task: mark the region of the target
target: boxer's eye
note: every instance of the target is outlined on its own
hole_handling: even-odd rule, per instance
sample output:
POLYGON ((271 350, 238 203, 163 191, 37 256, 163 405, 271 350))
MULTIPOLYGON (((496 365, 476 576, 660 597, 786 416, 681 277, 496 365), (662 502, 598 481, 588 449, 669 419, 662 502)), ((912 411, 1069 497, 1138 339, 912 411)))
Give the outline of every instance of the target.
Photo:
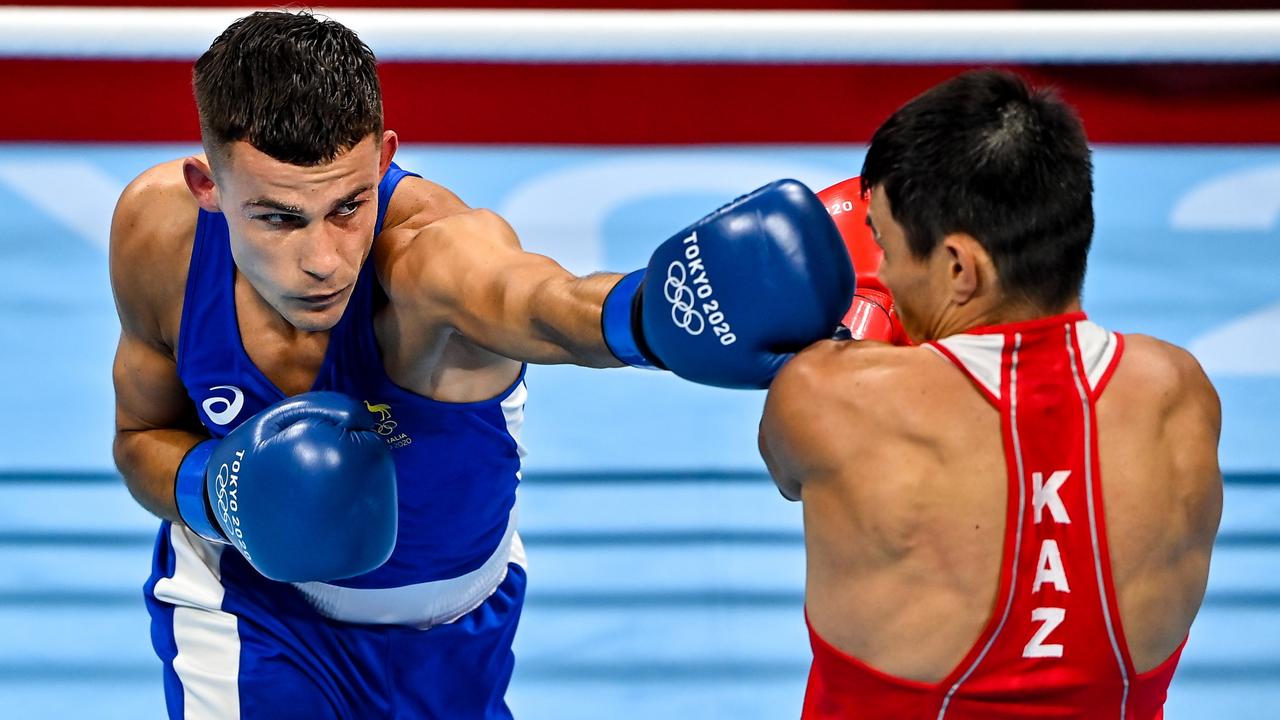
POLYGON ((303 224, 302 218, 296 215, 284 213, 267 213, 254 218, 272 227, 296 227, 303 224))
POLYGON ((880 234, 872 222, 869 213, 864 222, 871 232, 874 242, 880 247, 883 252, 884 249, 884 244, 880 234))
POLYGON ((337 206, 334 211, 334 214, 340 217, 348 217, 354 214, 366 201, 350 201, 337 206))

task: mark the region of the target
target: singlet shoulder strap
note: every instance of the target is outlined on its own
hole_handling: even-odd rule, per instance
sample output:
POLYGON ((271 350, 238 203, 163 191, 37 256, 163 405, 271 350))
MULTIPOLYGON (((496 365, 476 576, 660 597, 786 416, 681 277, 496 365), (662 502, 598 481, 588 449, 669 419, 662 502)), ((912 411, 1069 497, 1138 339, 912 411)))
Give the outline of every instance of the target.
POLYGON ((961 370, 992 405, 999 406, 1001 402, 1001 369, 1010 331, 1021 329, 1033 329, 1055 322, 1072 325, 1085 370, 1090 394, 1095 399, 1101 394, 1119 362, 1124 346, 1123 337, 1092 322, 1082 313, 1073 313, 1068 315, 1042 319, 1023 324, 985 328, 932 341, 924 344, 961 370))
POLYGON ((225 217, 220 213, 211 213, 199 208, 185 288, 183 306, 180 321, 176 362, 180 375, 192 348, 193 329, 206 326, 212 320, 211 316, 220 301, 218 293, 224 283, 229 287, 233 280, 229 267, 230 253, 226 245, 229 237, 225 217))
POLYGON ((967 376, 978 390, 995 407, 1001 406, 1002 365, 1005 351, 1006 339, 1003 334, 994 334, 955 335, 935 341, 927 342, 926 346, 953 364, 967 376))
POLYGON ((1090 396, 1095 400, 1101 395, 1119 363, 1124 347, 1124 340, 1121 334, 1109 331, 1086 318, 1075 323, 1075 335, 1085 372, 1090 396))
POLYGON ((392 162, 379 183, 378 206, 377 221, 375 227, 375 236, 381 233, 383 228, 387 209, 392 195, 401 180, 407 177, 421 177, 420 175, 402 169, 396 163, 392 162))

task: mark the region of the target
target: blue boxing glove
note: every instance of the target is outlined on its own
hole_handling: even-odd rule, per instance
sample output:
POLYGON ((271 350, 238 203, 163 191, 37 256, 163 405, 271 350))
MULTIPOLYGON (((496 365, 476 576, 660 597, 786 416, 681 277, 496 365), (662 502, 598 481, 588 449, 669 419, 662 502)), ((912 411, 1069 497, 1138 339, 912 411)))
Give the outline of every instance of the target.
POLYGON ((371 571, 386 561, 395 547, 398 513, 395 467, 389 449, 374 429, 374 416, 358 401, 336 392, 311 392, 277 402, 243 423, 221 440, 209 440, 196 445, 182 461, 177 474, 175 492, 179 513, 188 527, 208 540, 232 544, 265 578, 295 582, 335 580, 371 571))
POLYGON ((732 202, 664 242, 653 255, 647 269, 631 273, 618 282, 605 301, 602 316, 604 338, 613 354, 628 365, 666 369, 694 382, 730 388, 765 388, 791 355, 815 341, 831 337, 851 303, 855 287, 854 272, 844 241, 821 201, 805 185, 793 180, 778 180, 732 202))

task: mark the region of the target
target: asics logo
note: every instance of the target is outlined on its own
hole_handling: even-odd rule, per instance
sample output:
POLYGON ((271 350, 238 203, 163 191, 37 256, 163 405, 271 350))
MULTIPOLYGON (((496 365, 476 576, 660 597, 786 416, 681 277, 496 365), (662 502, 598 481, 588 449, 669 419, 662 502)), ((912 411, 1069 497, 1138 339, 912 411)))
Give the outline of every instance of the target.
POLYGON ((674 324, 695 336, 701 334, 705 328, 705 320, 695 306, 695 291, 687 284, 688 273, 683 263, 677 259, 669 265, 666 280, 664 284, 664 297, 672 306, 671 314, 674 324))
POLYGON ((207 399, 202 402, 202 407, 210 421, 218 425, 226 425, 234 420, 243 408, 244 400, 243 392, 236 386, 213 386, 209 391, 228 390, 233 394, 230 399, 216 395, 207 399))

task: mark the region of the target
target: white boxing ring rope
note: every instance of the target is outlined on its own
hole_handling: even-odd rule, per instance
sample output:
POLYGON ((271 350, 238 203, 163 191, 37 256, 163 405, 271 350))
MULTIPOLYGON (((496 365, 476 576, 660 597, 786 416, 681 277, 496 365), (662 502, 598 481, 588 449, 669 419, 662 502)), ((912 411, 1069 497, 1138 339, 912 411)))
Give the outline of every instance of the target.
MULTIPOLYGON (((355 29, 384 61, 751 63, 1000 63, 1280 62, 1280 11, 638 11, 383 9, 317 9, 355 29)), ((0 58, 195 59, 220 30, 252 9, 0 7, 0 58)))

